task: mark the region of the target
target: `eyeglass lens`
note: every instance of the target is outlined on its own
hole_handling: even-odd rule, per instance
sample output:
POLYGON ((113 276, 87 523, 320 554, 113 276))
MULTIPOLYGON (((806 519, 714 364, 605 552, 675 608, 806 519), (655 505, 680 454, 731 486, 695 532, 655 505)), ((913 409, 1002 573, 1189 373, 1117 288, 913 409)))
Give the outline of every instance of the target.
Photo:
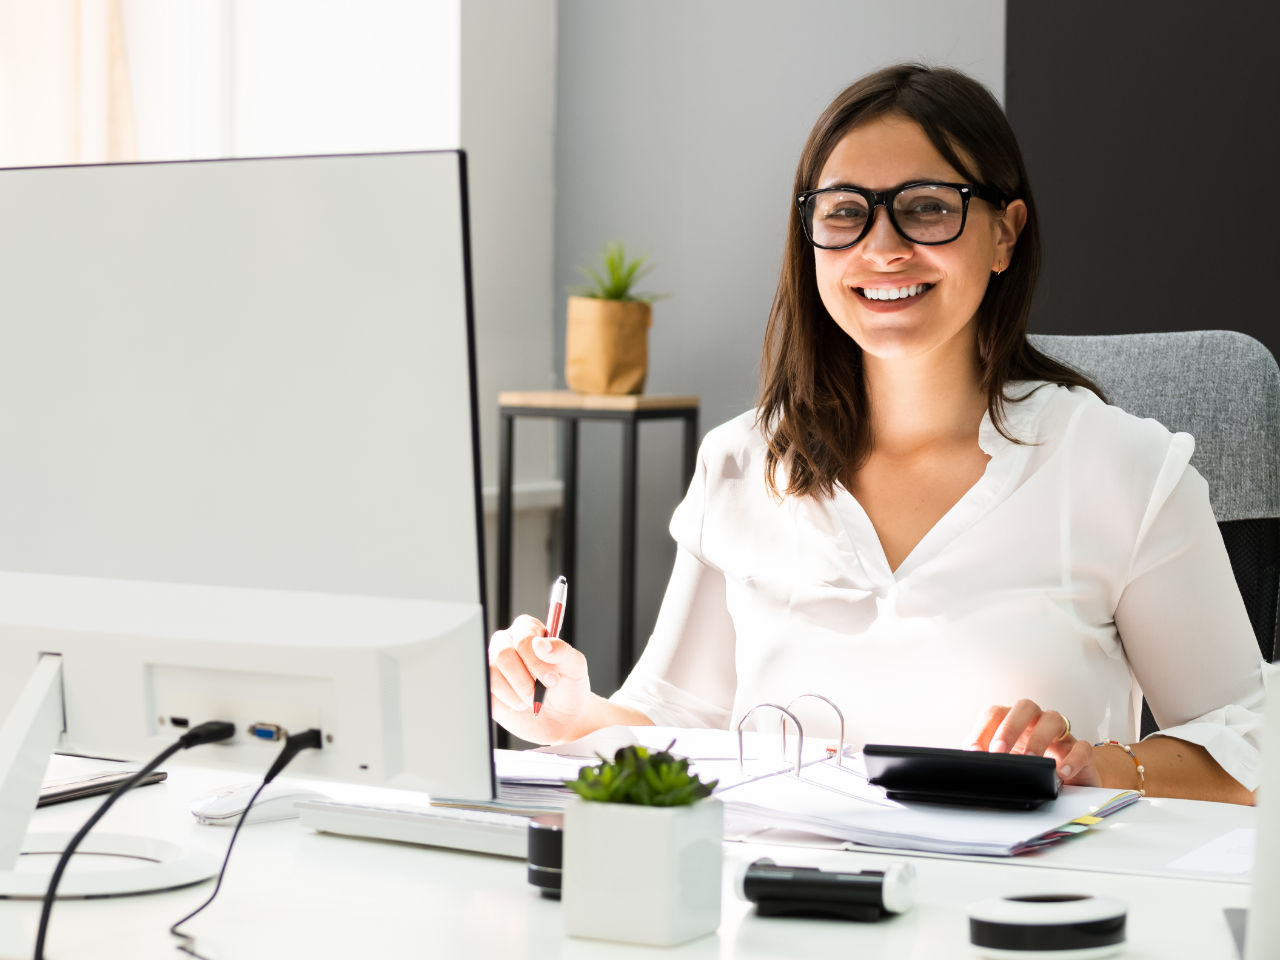
MULTIPOLYGON (((964 217, 963 195, 953 187, 935 184, 923 184, 903 190, 893 198, 893 218, 900 233, 910 241, 924 243, 944 243, 955 239, 961 233, 964 217)), ((844 247, 856 242, 866 230, 870 213, 868 199, 857 193, 833 189, 813 195, 806 204, 811 242, 822 247, 844 247)))

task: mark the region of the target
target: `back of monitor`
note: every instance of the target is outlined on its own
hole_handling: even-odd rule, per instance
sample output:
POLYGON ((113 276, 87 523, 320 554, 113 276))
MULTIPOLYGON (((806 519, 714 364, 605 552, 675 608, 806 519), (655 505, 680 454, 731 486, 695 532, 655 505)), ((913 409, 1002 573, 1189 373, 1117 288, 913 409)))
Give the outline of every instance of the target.
POLYGON ((0 170, 0 457, 0 570, 450 601, 481 601, 479 502, 466 238, 465 176, 461 153, 445 152, 0 170))
MULTIPOLYGON (((111 756, 142 756, 175 735, 173 716, 329 728, 332 749, 297 764, 320 775, 422 788, 441 795, 485 799, 492 795, 484 625, 479 468, 464 155, 446 151, 0 170, 0 641, 0 705, 14 702, 42 653, 61 653, 65 720, 59 748, 111 756)), ((244 741, 209 758, 254 771, 278 745, 244 741)))

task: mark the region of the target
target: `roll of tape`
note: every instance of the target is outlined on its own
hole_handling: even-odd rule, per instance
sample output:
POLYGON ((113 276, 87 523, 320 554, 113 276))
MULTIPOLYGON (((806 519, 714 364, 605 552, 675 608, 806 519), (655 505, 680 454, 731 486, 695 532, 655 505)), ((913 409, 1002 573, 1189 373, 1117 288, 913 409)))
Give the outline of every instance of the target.
POLYGON ((1125 903, 1114 897, 1070 894, 1044 894, 996 898, 975 904, 969 907, 970 940, 981 956, 998 960, 1041 958, 1045 960, 1094 960, 1115 955, 1124 945, 1127 910, 1125 903))

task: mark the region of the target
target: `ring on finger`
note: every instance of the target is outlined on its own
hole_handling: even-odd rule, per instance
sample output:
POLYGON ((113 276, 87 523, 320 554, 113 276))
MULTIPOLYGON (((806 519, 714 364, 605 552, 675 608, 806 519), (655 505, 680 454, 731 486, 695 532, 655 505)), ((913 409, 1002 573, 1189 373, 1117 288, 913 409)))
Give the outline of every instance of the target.
POLYGON ((1065 726, 1063 732, 1055 738, 1054 742, 1057 742, 1067 738, 1071 735, 1071 723, 1068 717, 1064 714, 1060 714, 1065 726))

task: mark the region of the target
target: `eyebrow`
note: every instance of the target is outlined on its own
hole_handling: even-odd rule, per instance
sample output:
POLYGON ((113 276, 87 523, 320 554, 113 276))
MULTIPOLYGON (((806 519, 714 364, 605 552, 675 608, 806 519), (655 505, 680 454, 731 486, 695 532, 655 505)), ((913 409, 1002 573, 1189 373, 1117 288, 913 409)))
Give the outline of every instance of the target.
POLYGON ((860 190, 865 190, 869 192, 883 192, 895 190, 910 185, 919 184, 963 182, 938 178, 922 177, 905 180, 898 184, 878 191, 871 188, 846 182, 840 182, 815 188, 821 190, 835 190, 839 189, 855 191, 860 190))

